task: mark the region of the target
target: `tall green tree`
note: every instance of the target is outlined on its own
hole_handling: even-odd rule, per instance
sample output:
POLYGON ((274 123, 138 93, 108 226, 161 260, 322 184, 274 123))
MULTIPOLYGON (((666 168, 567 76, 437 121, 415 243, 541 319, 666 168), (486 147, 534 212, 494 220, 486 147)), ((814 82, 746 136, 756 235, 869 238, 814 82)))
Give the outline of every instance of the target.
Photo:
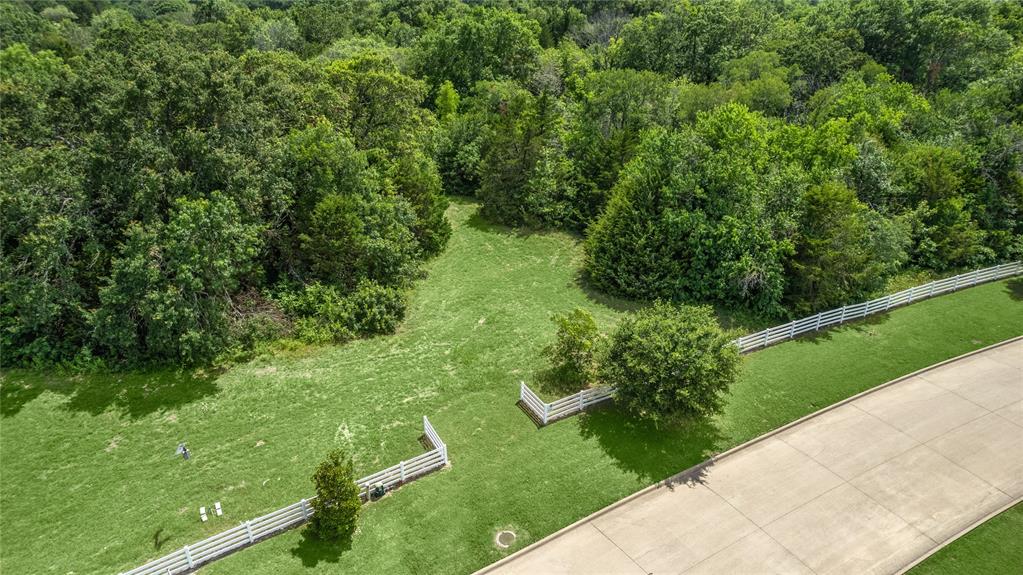
POLYGON ((855 193, 841 184, 830 182, 808 189, 801 199, 800 228, 795 244, 795 252, 788 262, 790 281, 788 290, 797 312, 806 312, 820 310, 864 299, 883 289, 887 280, 906 259, 905 248, 908 241, 908 230, 898 230, 856 199, 855 193))
POLYGON ((98 293, 101 305, 94 319, 97 342, 110 356, 127 360, 162 360, 181 359, 187 362, 209 360, 226 344, 228 333, 226 317, 231 295, 248 269, 258 248, 258 237, 255 228, 243 225, 236 205, 228 197, 215 193, 207 199, 176 199, 167 224, 133 225, 128 228, 126 240, 112 263, 110 275, 98 293))
POLYGON ((578 214, 575 219, 583 226, 588 225, 602 210, 623 166, 633 157, 643 131, 652 126, 671 127, 674 123, 679 97, 677 87, 655 72, 640 72, 625 69, 602 71, 589 74, 582 80, 574 112, 573 125, 568 136, 569 151, 579 175, 580 196, 574 207, 578 214))
POLYGON ((708 83, 717 78, 724 62, 741 56, 751 50, 770 27, 775 18, 768 4, 749 0, 711 0, 703 2, 685 2, 671 3, 666 10, 631 20, 622 30, 620 39, 613 47, 613 61, 623 67, 660 72, 675 77, 685 77, 694 82, 708 83))
POLYGON ((782 180, 768 176, 767 127, 762 118, 737 106, 719 108, 716 112, 701 118, 695 130, 649 132, 635 158, 624 170, 605 212, 589 231, 586 244, 586 268, 592 281, 603 289, 624 296, 648 299, 714 300, 769 312, 779 310, 784 281, 781 262, 789 243, 772 236, 767 203, 782 180))
POLYGON ((416 70, 436 87, 449 80, 457 91, 464 93, 472 89, 478 81, 505 80, 525 81, 538 64, 541 50, 538 38, 540 31, 537 23, 510 11, 485 8, 472 8, 462 15, 441 23, 424 34, 414 49, 413 59, 416 70))
POLYGON ((333 542, 349 542, 355 533, 362 505, 359 487, 356 483, 353 464, 350 456, 342 450, 338 449, 329 452, 327 457, 317 468, 312 478, 316 491, 316 497, 311 503, 314 511, 310 524, 311 531, 321 540, 333 542))
POLYGON ((567 217, 574 190, 569 181, 571 170, 563 153, 564 128, 562 106, 558 100, 545 92, 537 96, 509 83, 493 84, 488 98, 491 102, 493 123, 485 154, 480 163, 481 183, 478 195, 483 202, 482 213, 494 220, 506 224, 540 226, 558 224, 567 217))
POLYGON ((797 69, 791 69, 782 65, 780 56, 776 53, 760 51, 753 51, 743 56, 728 62, 723 66, 722 83, 733 92, 735 100, 744 104, 752 110, 756 110, 768 115, 781 116, 793 102, 791 82, 799 73, 797 69))

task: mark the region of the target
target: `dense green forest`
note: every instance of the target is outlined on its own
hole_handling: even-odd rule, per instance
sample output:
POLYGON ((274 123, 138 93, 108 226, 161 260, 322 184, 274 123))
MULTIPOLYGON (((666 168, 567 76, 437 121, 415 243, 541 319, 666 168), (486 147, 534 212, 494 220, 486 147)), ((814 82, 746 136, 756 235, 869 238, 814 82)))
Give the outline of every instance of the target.
POLYGON ((606 293, 635 299, 714 303, 771 317, 806 312, 867 297, 904 269, 944 272, 1021 257, 1023 239, 1023 4, 996 0, 710 0, 706 1, 462 0, 139 0, 15 1, 0 2, 0 203, 3 207, 0 271, 0 360, 4 364, 204 362, 284 337, 318 344, 393 331, 404 316, 407 295, 428 259, 443 250, 451 230, 445 218, 446 194, 476 196, 484 218, 510 226, 565 229, 585 236, 587 281, 606 293))

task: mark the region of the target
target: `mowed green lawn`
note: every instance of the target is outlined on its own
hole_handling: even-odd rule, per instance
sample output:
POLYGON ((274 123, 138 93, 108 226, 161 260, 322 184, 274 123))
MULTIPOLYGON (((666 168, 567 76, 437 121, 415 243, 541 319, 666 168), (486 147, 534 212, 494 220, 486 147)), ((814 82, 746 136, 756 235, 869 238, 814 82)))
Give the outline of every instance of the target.
POLYGON ((203 573, 467 573, 504 556, 492 543, 496 530, 511 528, 519 534, 516 550, 618 499, 721 451, 833 402, 935 362, 1023 333, 1023 296, 1019 280, 986 285, 900 309, 866 322, 748 355, 724 414, 711 423, 672 430, 634 424, 611 407, 539 429, 516 407, 518 384, 543 367, 537 352, 554 337, 549 315, 582 306, 608 328, 622 315, 624 306, 582 290, 577 277, 581 250, 574 238, 560 234, 520 234, 482 224, 474 204, 458 201, 449 212, 456 230, 448 250, 429 265, 429 275, 416 289, 407 321, 396 335, 249 362, 218 376, 171 372, 64 377, 16 371, 4 374, 0 404, 0 570, 6 573, 107 573, 125 570, 208 535, 313 494, 309 476, 325 452, 338 445, 352 449, 359 473, 368 473, 420 453, 421 416, 427 414, 449 446, 452 467, 415 482, 367 507, 350 550, 317 543, 298 528, 209 565, 203 573), (199 523, 197 508, 221 500, 226 516, 199 523), (188 463, 173 455, 178 441, 187 441, 194 457, 188 463))
POLYGON ((1023 503, 1018 503, 977 527, 962 537, 936 553, 910 571, 910 575, 1017 575, 1023 572, 1023 503))

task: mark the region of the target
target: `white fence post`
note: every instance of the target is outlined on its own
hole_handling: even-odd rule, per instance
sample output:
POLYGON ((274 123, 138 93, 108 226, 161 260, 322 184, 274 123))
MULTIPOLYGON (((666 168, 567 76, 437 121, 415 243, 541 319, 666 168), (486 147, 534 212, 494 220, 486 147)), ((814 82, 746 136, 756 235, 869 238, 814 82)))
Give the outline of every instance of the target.
MULTIPOLYGON (((403 460, 399 462, 400 480, 403 484, 404 483, 406 478, 405 473, 405 461, 403 460)), ((432 439, 431 442, 432 444, 432 439)))
POLYGON ((845 319, 846 311, 846 306, 842 306, 841 311, 840 319, 839 323, 843 323, 845 319))
POLYGON ((550 404, 544 403, 544 410, 542 418, 543 424, 547 424, 548 423, 549 411, 550 404))
POLYGON ((935 288, 936 282, 933 281, 928 284, 929 288, 927 296, 928 298, 932 296, 934 292, 935 288))
MULTIPOLYGON (((193 557, 189 544, 129 572, 133 573, 162 574, 170 575, 182 571, 186 566, 189 571, 223 555, 227 551, 235 549, 242 545, 256 543, 253 520, 246 520, 236 526, 204 540, 191 544, 199 549, 197 557, 193 557), (244 539, 236 537, 242 532, 237 527, 243 527, 246 535, 244 539), (182 556, 187 565, 181 565, 182 556)), ((434 448, 413 460, 405 461, 360 479, 356 482, 360 487, 360 496, 365 495, 368 501, 371 486, 381 477, 392 477, 397 467, 401 471, 404 481, 414 479, 416 475, 408 471, 405 464, 411 461, 430 463, 418 467, 417 471, 424 473, 448 465, 450 461, 446 445, 424 415, 424 431, 434 448), (437 451, 440 451, 442 461, 438 464, 436 460, 437 451)), ((255 521, 259 524, 261 537, 271 536, 300 522, 290 519, 282 522, 281 517, 294 517, 295 503, 272 512, 255 521)), ((309 499, 300 499, 301 521, 308 521, 316 511, 309 506, 309 499)))
POLYGON ((583 411, 584 409, 584 391, 580 391, 579 393, 579 397, 578 406, 579 411, 583 411))
POLYGON ((957 275, 954 277, 953 290, 954 291, 958 289, 960 276, 957 275))
POLYGON ((821 322, 821 319, 822 313, 818 313, 816 318, 816 322, 815 331, 819 331, 821 322))

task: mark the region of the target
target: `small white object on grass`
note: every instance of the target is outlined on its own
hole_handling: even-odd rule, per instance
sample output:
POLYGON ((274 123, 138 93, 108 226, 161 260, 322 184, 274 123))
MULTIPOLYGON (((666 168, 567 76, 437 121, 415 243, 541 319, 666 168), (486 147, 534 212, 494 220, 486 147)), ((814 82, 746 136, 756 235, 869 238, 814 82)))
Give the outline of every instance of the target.
POLYGON ((201 521, 205 523, 208 519, 206 508, 204 506, 199 508, 201 521))
POLYGON ((215 502, 215 512, 217 516, 222 516, 222 509, 221 504, 218 500, 218 502, 215 502))

